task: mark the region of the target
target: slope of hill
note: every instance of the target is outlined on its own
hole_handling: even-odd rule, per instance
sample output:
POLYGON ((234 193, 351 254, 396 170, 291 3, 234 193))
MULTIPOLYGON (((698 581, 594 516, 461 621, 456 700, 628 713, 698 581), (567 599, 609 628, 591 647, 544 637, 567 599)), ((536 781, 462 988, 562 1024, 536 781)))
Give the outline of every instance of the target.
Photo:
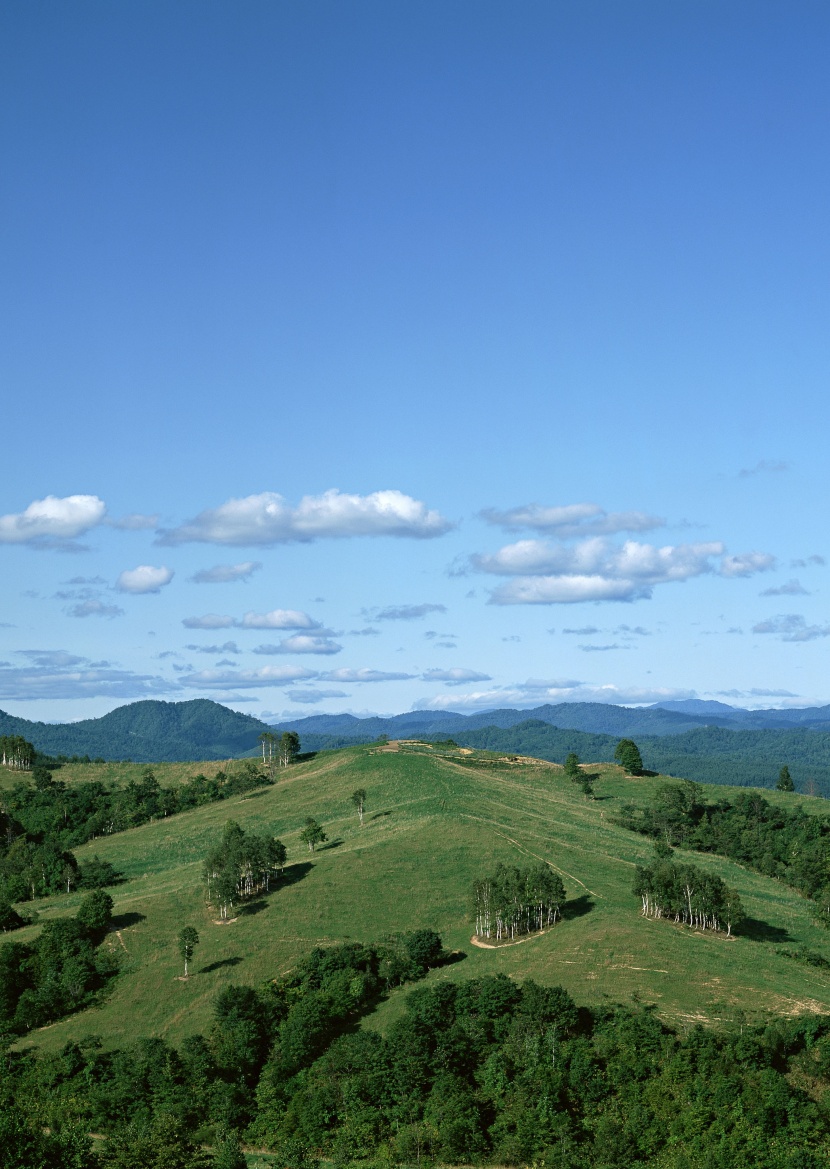
POLYGON ((256 748, 259 735, 272 729, 258 720, 206 699, 196 699, 182 702, 142 701, 120 707, 102 717, 66 724, 48 724, 16 718, 0 711, 0 735, 22 735, 42 753, 52 755, 86 755, 114 760, 132 759, 147 762, 226 758, 250 752, 256 748))
MULTIPOLYGON (((208 1026, 216 993, 231 983, 260 984, 288 968, 315 946, 342 940, 377 940, 390 932, 425 927, 439 930, 448 948, 462 951, 465 958, 431 973, 429 979, 466 979, 499 972, 549 985, 562 984, 582 1002, 626 1001, 634 994, 676 1023, 726 1019, 732 1011, 830 1011, 830 982, 821 969, 800 965, 779 952, 783 945, 828 954, 828 935, 812 922, 806 901, 784 885, 713 855, 677 853, 737 887, 752 921, 735 941, 642 918, 631 888, 635 866, 653 856, 650 841, 613 823, 622 804, 650 800, 660 780, 626 778, 617 767, 598 767, 597 800, 587 801, 554 765, 528 760, 513 763, 482 753, 405 745, 398 749, 353 748, 290 767, 273 787, 104 838, 76 850, 80 860, 96 854, 125 872, 127 883, 112 889, 117 920, 109 943, 123 964, 113 992, 102 1004, 26 1037, 52 1051, 87 1033, 99 1034, 107 1045, 129 1043, 141 1035, 161 1035, 176 1041, 208 1026), (527 864, 536 857, 552 864, 565 880, 569 904, 564 921, 549 932, 499 950, 471 946, 470 884, 500 863, 527 864), (234 921, 223 925, 204 903, 201 881, 202 862, 230 817, 248 830, 278 835, 290 850, 286 881, 239 911, 234 921), (185 923, 195 925, 201 938, 190 981, 180 982, 176 935, 185 923), (317 817, 329 835, 329 844, 311 854, 298 839, 307 816, 317 817), (361 829, 349 796, 359 786, 368 792, 365 824, 361 829)), ((37 903, 46 919, 74 911, 79 898, 75 894, 37 903)), ((382 1031, 401 1008, 401 990, 366 1022, 382 1031)), ((809 812, 825 808, 821 802, 771 792, 769 799, 797 801, 809 812)), ((37 926, 15 932, 17 941, 33 937, 37 926)))

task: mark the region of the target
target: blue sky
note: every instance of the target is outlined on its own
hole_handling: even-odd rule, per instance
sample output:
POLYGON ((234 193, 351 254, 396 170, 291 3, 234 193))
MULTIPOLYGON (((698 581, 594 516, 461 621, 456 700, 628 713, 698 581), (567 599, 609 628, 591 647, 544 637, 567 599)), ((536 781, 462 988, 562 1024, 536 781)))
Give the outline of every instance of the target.
POLYGON ((0 709, 50 721, 94 716, 135 698, 212 697, 248 713, 391 712, 427 706, 465 711, 566 700, 640 702, 699 695, 756 707, 830 702, 827 503, 830 343, 827 5, 817 3, 613 2, 225 3, 31 3, 0 12, 0 298, 4 438, 0 503, 0 709))

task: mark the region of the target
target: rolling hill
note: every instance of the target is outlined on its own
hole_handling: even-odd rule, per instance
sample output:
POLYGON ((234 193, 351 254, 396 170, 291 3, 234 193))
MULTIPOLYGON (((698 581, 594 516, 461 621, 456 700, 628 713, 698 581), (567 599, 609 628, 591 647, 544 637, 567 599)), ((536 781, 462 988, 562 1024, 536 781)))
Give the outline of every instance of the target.
MULTIPOLYGON (((813 922, 804 899, 784 885, 717 856, 678 853, 736 886, 755 925, 733 941, 642 918, 630 890, 635 866, 652 856, 651 842, 615 824, 614 815, 624 804, 649 800, 662 780, 626 778, 617 766, 598 766, 597 800, 586 800, 564 776, 561 768, 538 760, 509 761, 485 752, 403 744, 385 749, 358 747, 318 756, 281 772, 276 785, 94 841, 76 851, 81 861, 96 854, 125 872, 126 882, 112 889, 116 918, 108 943, 123 967, 111 995, 98 1006, 28 1035, 27 1041, 55 1051, 68 1041, 94 1032, 108 1045, 120 1045, 143 1035, 179 1040, 208 1026, 216 993, 233 983, 259 984, 290 968, 316 945, 381 938, 390 932, 425 927, 439 931, 447 947, 465 956, 429 974, 430 981, 467 979, 500 972, 567 988, 582 1003, 637 1000, 653 1004, 663 1018, 678 1025, 728 1019, 733 1012, 830 1012, 830 981, 824 971, 797 964, 780 953, 783 943, 828 955, 828 935, 813 922), (470 884, 500 862, 522 865, 535 857, 552 864, 563 876, 569 901, 564 921, 548 933, 495 951, 470 945, 470 884), (201 882, 202 861, 229 818, 250 830, 278 835, 289 848, 287 879, 268 895, 258 898, 224 926, 205 905, 201 882), (176 934, 185 923, 195 925, 201 937, 193 978, 180 982, 176 934), (330 843, 311 855, 298 838, 308 815, 320 820, 330 843), (365 824, 361 829, 349 796, 360 786, 368 792, 365 824)), ((395 991, 363 1025, 383 1032, 403 1008, 404 990, 395 991)), ((44 920, 74 912, 80 898, 75 893, 36 903, 44 920)), ((824 810, 823 802, 771 792, 770 800, 796 800, 810 813, 824 810)), ((34 937, 36 926, 15 932, 16 941, 34 937)), ((70 764, 60 778, 75 783, 70 764)), ((165 784, 167 768, 159 766, 156 776, 165 784)))

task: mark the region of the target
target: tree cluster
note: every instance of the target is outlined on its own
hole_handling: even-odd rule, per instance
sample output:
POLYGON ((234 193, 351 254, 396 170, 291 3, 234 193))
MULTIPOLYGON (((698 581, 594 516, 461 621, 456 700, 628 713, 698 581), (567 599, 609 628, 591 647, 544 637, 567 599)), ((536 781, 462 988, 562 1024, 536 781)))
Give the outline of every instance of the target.
POLYGON ((562 878, 547 865, 541 863, 523 869, 499 864, 493 875, 473 882, 473 902, 476 935, 501 940, 545 928, 554 924, 561 915, 566 896, 562 878))
POLYGON ((255 894, 270 890, 270 883, 282 874, 288 852, 280 840, 270 836, 247 833, 234 821, 228 821, 225 825, 221 841, 208 855, 202 868, 208 903, 217 907, 222 919, 227 919, 236 903, 255 894))
POLYGON ((412 990, 385 1035, 353 1024, 377 1004, 382 947, 352 945, 314 951, 295 971, 261 989, 230 985, 219 994, 207 1034, 190 1036, 177 1050, 161 1039, 140 1039, 125 1050, 104 1050, 97 1040, 69 1043, 59 1052, 10 1051, 0 1076, 0 1163, 20 1169, 47 1163, 51 1169, 226 1169, 243 1139, 276 1154, 276 1165, 290 1169, 314 1166, 321 1159, 338 1166, 489 1165, 532 1165, 561 1169, 684 1169, 826 1169, 830 1115, 820 1100, 830 1087, 830 1018, 813 1016, 757 1026, 695 1027, 680 1035, 662 1024, 651 1010, 616 1006, 578 1009, 566 991, 496 976, 458 982, 440 981, 412 990), (79 1131, 104 1133, 98 1152, 92 1153, 79 1131))
POLYGON ((57 919, 45 922, 38 937, 30 943, 8 942, 0 946, 0 1031, 19 1034, 44 1025, 87 1006, 94 1001, 96 994, 117 971, 117 963, 111 952, 99 946, 111 922, 112 900, 104 890, 95 890, 84 898, 75 917, 57 919))
POLYGON ((705 802, 700 785, 686 781, 680 784, 664 784, 653 802, 642 808, 626 805, 619 820, 624 826, 672 845, 726 856, 767 876, 782 880, 815 901, 817 918, 830 926, 830 821, 808 814, 800 808, 782 808, 771 804, 757 792, 741 793, 731 800, 705 802))
POLYGON ((641 898, 643 916, 670 920, 700 929, 725 930, 728 936, 745 917, 739 895, 717 876, 690 864, 677 864, 666 858, 658 858, 649 866, 637 866, 632 893, 641 898))
POLYGON ((33 745, 21 736, 13 736, 1 735, 0 740, 0 765, 13 770, 31 770, 34 765, 36 757, 36 751, 33 745))

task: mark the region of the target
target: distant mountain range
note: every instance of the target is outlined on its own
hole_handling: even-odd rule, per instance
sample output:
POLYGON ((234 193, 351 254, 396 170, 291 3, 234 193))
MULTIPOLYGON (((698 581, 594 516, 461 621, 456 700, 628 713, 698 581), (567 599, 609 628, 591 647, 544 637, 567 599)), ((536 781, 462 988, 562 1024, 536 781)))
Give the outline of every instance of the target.
POLYGON ((381 734, 394 738, 452 738, 460 744, 561 761, 569 751, 576 751, 584 761, 610 761, 619 737, 635 737, 649 769, 704 782, 773 786, 783 763, 789 765, 799 789, 814 784, 830 796, 830 706, 806 709, 749 711, 718 702, 670 701, 635 709, 600 703, 547 704, 531 710, 500 709, 468 715, 439 711, 414 711, 388 718, 359 718, 349 714, 316 715, 272 725, 205 699, 181 702, 143 701, 123 706, 100 718, 65 724, 36 723, 0 712, 0 735, 22 735, 45 754, 147 762, 212 760, 256 754, 261 733, 296 730, 306 752, 375 741, 381 734))

